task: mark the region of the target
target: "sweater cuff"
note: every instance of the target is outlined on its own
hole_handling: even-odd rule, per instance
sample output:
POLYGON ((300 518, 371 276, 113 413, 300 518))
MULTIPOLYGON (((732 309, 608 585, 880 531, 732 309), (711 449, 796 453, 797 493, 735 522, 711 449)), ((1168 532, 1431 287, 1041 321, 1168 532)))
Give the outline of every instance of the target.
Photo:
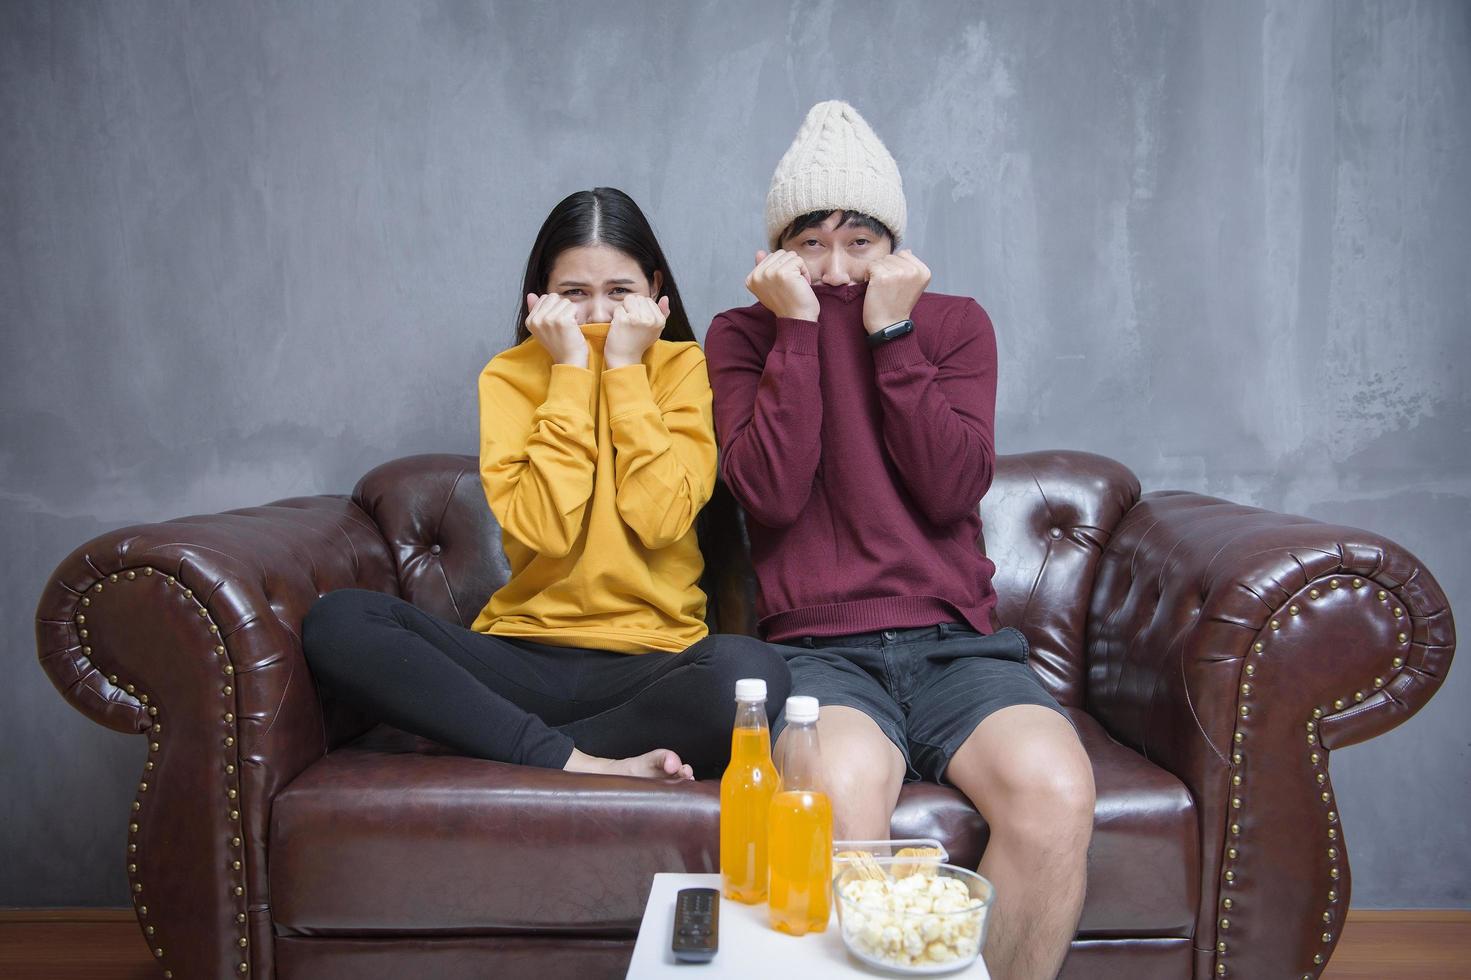
POLYGON ((926 359, 913 330, 898 338, 884 343, 873 349, 873 359, 876 371, 881 374, 900 369, 914 364, 923 363, 926 359))
POLYGON ((818 356, 818 339, 819 327, 817 321, 779 317, 777 321, 777 337, 772 349, 812 356, 818 356))
POLYGON ((594 376, 590 370, 573 365, 552 364, 547 394, 543 404, 543 409, 558 409, 564 411, 576 411, 591 416, 592 397, 594 376))
POLYGON ((610 420, 648 410, 658 410, 649 382, 647 368, 640 363, 602 371, 601 377, 604 395, 608 403, 610 420))

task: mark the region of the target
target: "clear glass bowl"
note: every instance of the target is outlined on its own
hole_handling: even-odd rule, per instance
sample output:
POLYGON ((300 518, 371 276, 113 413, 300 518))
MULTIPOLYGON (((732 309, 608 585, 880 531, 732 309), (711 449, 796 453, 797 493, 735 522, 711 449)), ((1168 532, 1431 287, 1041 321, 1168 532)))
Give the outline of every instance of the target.
POLYGON ((995 891, 991 882, 970 870, 924 858, 874 856, 870 862, 836 861, 833 888, 841 935, 850 954, 873 967, 909 975, 946 974, 972 965, 983 947, 995 891), (873 878, 876 870, 884 875, 881 880, 873 878))

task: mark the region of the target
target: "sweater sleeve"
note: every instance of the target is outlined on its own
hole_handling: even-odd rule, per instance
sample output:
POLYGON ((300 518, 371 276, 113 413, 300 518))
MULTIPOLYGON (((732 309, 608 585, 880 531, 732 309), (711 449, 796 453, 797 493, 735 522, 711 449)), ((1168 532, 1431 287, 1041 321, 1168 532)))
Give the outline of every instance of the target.
POLYGON ((593 377, 589 370, 569 365, 553 365, 545 399, 538 405, 527 399, 510 377, 500 374, 494 363, 481 374, 479 386, 481 423, 480 474, 489 505, 504 531, 538 554, 556 558, 569 554, 580 534, 588 502, 592 494, 597 451, 595 423, 590 411, 593 377))
POLYGON ((776 341, 764 356, 745 333, 724 318, 717 317, 706 336, 717 429, 721 451, 721 473, 735 498, 753 519, 768 527, 783 528, 793 524, 809 499, 820 456, 822 414, 817 322, 784 318, 776 320, 776 341))
POLYGON ((882 434, 887 450, 913 500, 930 521, 939 526, 956 522, 978 507, 994 476, 994 435, 997 359, 993 325, 984 310, 971 299, 936 325, 916 324, 916 330, 873 351, 876 382, 883 413, 882 434), (936 363, 932 363, 922 349, 917 334, 924 329, 938 329, 942 336, 936 363))
POLYGON ((649 550, 666 547, 681 539, 692 527, 697 516, 713 492, 717 457, 711 406, 712 398, 703 355, 694 344, 661 368, 680 377, 659 402, 655 399, 646 366, 637 364, 604 371, 601 376, 615 455, 616 507, 623 520, 649 550))

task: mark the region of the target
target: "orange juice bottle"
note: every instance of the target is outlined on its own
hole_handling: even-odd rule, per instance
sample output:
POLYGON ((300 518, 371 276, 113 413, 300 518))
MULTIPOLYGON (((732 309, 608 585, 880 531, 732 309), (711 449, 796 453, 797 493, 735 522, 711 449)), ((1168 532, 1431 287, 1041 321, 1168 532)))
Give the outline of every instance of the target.
POLYGON ((772 797, 769 814, 769 919, 775 929, 794 935, 824 931, 829 921, 832 868, 832 817, 830 801, 820 787, 821 756, 816 724, 820 710, 816 698, 794 695, 786 703, 787 728, 783 750, 780 790, 772 797))
POLYGON ((747 678, 736 682, 737 708, 732 737, 731 759, 721 781, 720 826, 720 861, 724 896, 749 904, 759 903, 767 896, 767 825, 770 800, 777 788, 777 772, 771 761, 770 739, 766 710, 767 689, 765 680, 747 678))

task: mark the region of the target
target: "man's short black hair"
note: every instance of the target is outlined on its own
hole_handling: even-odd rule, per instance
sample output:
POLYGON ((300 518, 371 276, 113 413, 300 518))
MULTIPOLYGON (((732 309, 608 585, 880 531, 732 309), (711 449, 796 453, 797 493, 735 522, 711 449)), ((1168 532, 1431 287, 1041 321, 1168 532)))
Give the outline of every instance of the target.
MULTIPOLYGON (((866 229, 877 235, 889 236, 890 241, 897 245, 897 239, 890 229, 877 219, 863 212, 852 210, 842 210, 842 219, 837 227, 854 226, 866 229)), ((823 223, 839 210, 829 209, 809 212, 796 218, 779 237, 778 246, 796 234, 823 223)))

